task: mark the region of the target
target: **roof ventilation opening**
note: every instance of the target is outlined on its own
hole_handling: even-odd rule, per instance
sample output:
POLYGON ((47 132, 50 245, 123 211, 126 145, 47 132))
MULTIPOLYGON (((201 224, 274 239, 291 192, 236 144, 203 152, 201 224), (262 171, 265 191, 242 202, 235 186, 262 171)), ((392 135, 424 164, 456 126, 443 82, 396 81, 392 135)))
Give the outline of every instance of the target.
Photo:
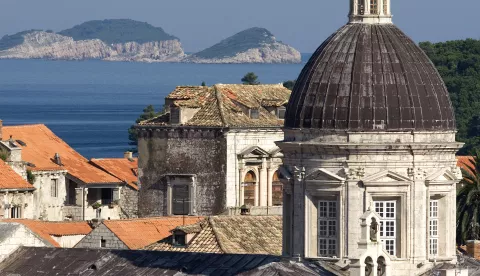
POLYGON ((61 158, 59 153, 55 153, 54 160, 53 160, 55 164, 60 165, 58 166, 63 166, 62 161, 61 163, 61 158))

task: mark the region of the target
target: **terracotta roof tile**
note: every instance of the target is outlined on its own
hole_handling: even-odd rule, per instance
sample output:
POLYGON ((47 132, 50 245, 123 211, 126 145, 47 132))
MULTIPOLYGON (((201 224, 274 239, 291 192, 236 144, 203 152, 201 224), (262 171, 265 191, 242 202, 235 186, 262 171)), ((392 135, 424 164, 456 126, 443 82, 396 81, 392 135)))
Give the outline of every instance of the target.
POLYGON ((138 179, 137 175, 138 171, 138 157, 131 160, 124 158, 113 158, 111 159, 91 159, 90 163, 94 165, 117 178, 122 181, 125 181, 130 186, 136 190, 138 190, 138 185, 137 187, 138 179))
POLYGON ((103 222, 107 228, 108 228, 130 249, 139 249, 170 236, 170 231, 181 225, 195 224, 203 218, 199 217, 180 217, 170 217, 150 218, 126 220, 108 220, 103 222))
POLYGON ((105 184, 121 183, 118 179, 88 163, 88 160, 77 152, 57 136, 49 129, 44 125, 24 125, 20 126, 7 126, 2 129, 4 137, 12 136, 14 140, 22 140, 27 146, 21 146, 22 150, 22 157, 24 161, 31 163, 36 166, 30 168, 35 171, 67 170, 69 174, 87 184, 96 184, 100 183, 105 184), (60 156, 63 166, 57 165, 53 159, 57 152, 60 156))
MULTIPOLYGON (((275 107, 279 107, 287 103, 291 92, 280 84, 276 85, 250 85, 228 84, 218 84, 211 87, 177 87, 166 99, 171 100, 173 105, 182 107, 199 108, 195 115, 188 121, 183 124, 187 126, 220 127, 283 127, 283 120, 279 120, 276 115, 271 113, 267 108, 275 107), (256 119, 249 118, 248 109, 258 109, 260 118, 256 119)), ((169 126, 169 114, 163 114, 156 118, 142 122, 138 125, 152 125, 169 126)))
POLYGON ((34 187, 13 170, 10 166, 5 163, 4 161, 0 160, 0 190, 5 189, 34 189, 34 187))
POLYGON ((196 224, 203 228, 189 243, 186 247, 177 247, 172 245, 172 235, 154 244, 149 245, 144 249, 149 250, 184 252, 228 253, 235 254, 258 254, 281 255, 282 247, 282 217, 278 216, 214 216, 196 224))
POLYGON ((4 219, 3 222, 14 222, 22 224, 29 228, 33 232, 53 246, 60 247, 60 244, 50 236, 58 236, 81 235, 87 235, 93 230, 88 223, 84 221, 80 222, 49 222, 36 220, 18 219, 4 219))

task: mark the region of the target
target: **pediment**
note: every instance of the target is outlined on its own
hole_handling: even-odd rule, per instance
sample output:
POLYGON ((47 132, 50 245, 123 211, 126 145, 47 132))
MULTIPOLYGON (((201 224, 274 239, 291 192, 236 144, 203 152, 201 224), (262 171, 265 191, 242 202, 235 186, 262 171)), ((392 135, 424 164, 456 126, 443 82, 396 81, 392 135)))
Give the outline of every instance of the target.
POLYGON ((271 157, 282 158, 284 156, 280 148, 278 148, 278 147, 274 149, 269 152, 269 154, 271 157))
POLYGON ((307 176, 306 175, 305 180, 324 181, 330 181, 339 182, 343 183, 346 179, 339 176, 325 169, 319 169, 311 173, 307 176))
POLYGON ((375 186, 376 184, 381 185, 379 184, 386 185, 410 185, 413 180, 405 176, 392 171, 387 170, 383 170, 385 171, 382 171, 366 177, 362 179, 362 182, 367 186, 375 186))
POLYGON ((268 157, 269 155, 269 153, 263 149, 257 146, 253 146, 245 149, 241 152, 238 155, 245 158, 246 157, 268 157))
POLYGON ((457 176, 453 172, 446 168, 443 168, 426 177, 426 179, 425 179, 427 183, 433 183, 442 184, 440 183, 449 184, 454 183, 458 181, 457 176))

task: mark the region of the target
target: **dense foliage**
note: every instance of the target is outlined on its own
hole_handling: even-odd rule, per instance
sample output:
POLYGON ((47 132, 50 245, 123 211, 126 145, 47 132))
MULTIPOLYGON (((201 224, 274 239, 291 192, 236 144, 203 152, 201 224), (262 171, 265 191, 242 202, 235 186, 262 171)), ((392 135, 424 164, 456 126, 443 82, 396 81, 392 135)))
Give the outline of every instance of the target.
POLYGON ((31 184, 33 185, 35 183, 36 177, 32 172, 31 170, 27 170, 27 181, 31 184))
POLYGON ((462 188, 458 191, 457 198, 457 243, 460 244, 465 244, 465 241, 472 239, 478 240, 480 237, 480 162, 479 164, 480 156, 480 152, 477 152, 473 159, 468 161, 466 165, 467 169, 462 169, 463 178, 461 182, 462 188))
MULTIPOLYGON (((143 113, 137 118, 136 123, 137 124, 143 121, 154 118, 160 115, 163 112, 156 112, 154 106, 150 105, 143 109, 143 113)), ((128 134, 130 142, 130 146, 131 145, 136 147, 130 150, 136 153, 137 151, 137 144, 138 136, 137 131, 134 127, 133 124, 128 130, 128 134)))
POLYGON ((19 45, 23 43, 24 41, 24 35, 36 31, 40 31, 38 30, 28 30, 11 35, 7 35, 3 36, 0 40, 0 51, 9 49, 19 45))
POLYGON ((241 80, 244 85, 257 85, 261 83, 258 81, 258 77, 255 73, 251 72, 250 72, 246 74, 241 80))
POLYGON ((209 48, 195 54, 193 55, 196 57, 209 59, 212 58, 221 58, 234 57, 239 53, 244 52, 250 49, 262 47, 266 44, 270 44, 276 42, 275 38, 272 33, 265 29, 256 27, 245 30, 230 37, 209 48))
POLYGON ((118 43, 133 42, 144 43, 154 41, 161 41, 179 39, 166 33, 162 28, 153 26, 147 23, 126 19, 112 19, 110 20, 99 20, 89 21, 73 27, 73 28, 61 31, 59 34, 72 37, 75 40, 80 40, 99 39, 109 44, 118 43))
POLYGON ((294 86, 295 86, 296 80, 289 80, 284 82, 283 81, 283 86, 286 88, 290 90, 293 90, 294 86))
POLYGON ((465 40, 451 41, 433 44, 429 42, 420 43, 420 47, 426 52, 437 68, 445 82, 449 92, 455 111, 458 130, 457 139, 466 143, 465 147, 460 151, 460 154, 468 154, 480 149, 480 55, 480 40, 467 39, 465 40))

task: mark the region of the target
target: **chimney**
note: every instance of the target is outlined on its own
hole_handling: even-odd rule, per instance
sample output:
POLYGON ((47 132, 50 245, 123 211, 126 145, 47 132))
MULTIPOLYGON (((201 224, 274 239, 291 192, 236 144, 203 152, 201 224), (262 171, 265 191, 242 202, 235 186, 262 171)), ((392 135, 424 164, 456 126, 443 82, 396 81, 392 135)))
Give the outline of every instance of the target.
POLYGON ((54 160, 55 163, 60 166, 64 166, 63 165, 61 161, 61 158, 59 153, 55 153, 54 160))
POLYGON ((125 159, 129 159, 129 160, 133 159, 133 153, 129 151, 128 151, 124 153, 124 157, 125 159))
POLYGON ((2 132, 3 122, 4 121, 0 120, 0 141, 4 140, 3 139, 2 136, 2 132))

